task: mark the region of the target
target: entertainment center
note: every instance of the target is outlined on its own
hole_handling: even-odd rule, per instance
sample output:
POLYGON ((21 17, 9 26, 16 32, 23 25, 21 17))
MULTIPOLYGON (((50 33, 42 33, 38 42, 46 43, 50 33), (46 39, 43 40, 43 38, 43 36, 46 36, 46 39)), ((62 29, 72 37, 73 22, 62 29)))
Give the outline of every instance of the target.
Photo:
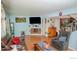
POLYGON ((29 20, 30 28, 29 26, 30 30, 30 35, 41 35, 41 18, 39 17, 30 17, 29 20))

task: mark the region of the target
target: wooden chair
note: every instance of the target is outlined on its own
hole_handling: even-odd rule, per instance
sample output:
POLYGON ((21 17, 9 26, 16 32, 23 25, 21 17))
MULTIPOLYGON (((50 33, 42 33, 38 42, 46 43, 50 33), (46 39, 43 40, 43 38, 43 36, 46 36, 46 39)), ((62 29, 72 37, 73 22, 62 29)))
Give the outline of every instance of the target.
POLYGON ((57 34, 56 29, 51 27, 49 27, 48 30, 48 37, 55 37, 57 34))
POLYGON ((35 44, 34 45, 34 51, 43 51, 43 50, 37 43, 35 44))

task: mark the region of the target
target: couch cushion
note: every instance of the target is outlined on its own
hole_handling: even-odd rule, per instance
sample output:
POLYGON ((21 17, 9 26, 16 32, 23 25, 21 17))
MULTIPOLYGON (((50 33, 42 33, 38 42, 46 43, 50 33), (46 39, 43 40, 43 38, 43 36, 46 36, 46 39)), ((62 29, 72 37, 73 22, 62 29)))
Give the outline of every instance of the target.
POLYGON ((46 47, 45 49, 46 43, 42 41, 43 42, 39 42, 38 45, 45 51, 51 51, 53 49, 50 47, 46 49, 46 47))
POLYGON ((59 39, 59 41, 65 42, 66 41, 66 37, 61 36, 59 39))

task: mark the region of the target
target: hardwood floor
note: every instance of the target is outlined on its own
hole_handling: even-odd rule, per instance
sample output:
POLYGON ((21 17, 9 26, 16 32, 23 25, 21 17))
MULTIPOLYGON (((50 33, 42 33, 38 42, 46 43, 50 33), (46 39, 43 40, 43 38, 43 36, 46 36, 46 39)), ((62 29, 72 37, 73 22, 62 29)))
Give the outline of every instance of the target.
MULTIPOLYGON (((24 48, 24 51, 34 51, 34 44, 36 44, 42 41, 47 41, 49 45, 50 43, 51 45, 50 41, 51 43, 51 38, 43 36, 40 36, 36 35, 38 36, 34 35, 35 36, 31 35, 30 36, 26 36, 24 41, 21 42, 21 44, 24 48)), ((54 47, 54 46, 50 46, 52 47, 52 51, 60 51, 58 50, 55 48, 54 47)), ((66 49, 68 50, 64 50, 67 51, 74 51, 71 49, 66 49)), ((8 45, 11 46, 11 45, 12 44, 8 45)), ((44 50, 39 50, 42 51, 44 50)), ((11 42, 11 41, 10 40, 10 42, 11 42)), ((3 49, 3 51, 4 51, 4 50, 3 49)), ((7 51, 7 50, 6 49, 6 51, 7 51)), ((37 49, 37 51, 38 51, 38 50, 37 49)))
POLYGON ((26 46, 28 50, 33 50, 33 46, 34 48, 33 44, 40 42, 45 40, 45 37, 43 36, 26 36, 25 42, 25 46, 26 46))
MULTIPOLYGON (((33 36, 26 36, 25 43, 25 49, 29 51, 33 51, 34 45, 36 43, 38 43, 42 41, 47 41, 50 45, 51 38, 47 38, 44 36, 37 36, 33 35, 35 36, 31 35, 33 36)), ((55 51, 59 51, 57 49, 52 46, 54 52, 55 51)), ((65 50, 68 51, 73 51, 71 49, 67 49, 69 50, 65 50)))

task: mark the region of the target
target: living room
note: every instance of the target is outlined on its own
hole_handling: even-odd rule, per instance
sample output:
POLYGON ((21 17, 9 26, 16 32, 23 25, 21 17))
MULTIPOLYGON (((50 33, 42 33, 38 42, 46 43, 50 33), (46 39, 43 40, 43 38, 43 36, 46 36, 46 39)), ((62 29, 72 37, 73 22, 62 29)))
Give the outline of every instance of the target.
POLYGON ((34 0, 35 1, 16 0, 10 0, 12 1, 6 0, 2 0, 1 3, 2 1, 1 6, 2 4, 1 11, 1 15, 2 13, 1 20, 1 50, 4 51, 14 51, 12 50, 17 51, 76 51, 77 49, 77 11, 76 0, 70 1, 72 0, 68 1, 63 1, 63 0, 59 2, 55 1, 47 2, 49 1, 41 1, 43 0, 38 1, 34 0), (68 3, 68 5, 65 4, 68 3), (55 6, 56 4, 56 8, 55 6))

